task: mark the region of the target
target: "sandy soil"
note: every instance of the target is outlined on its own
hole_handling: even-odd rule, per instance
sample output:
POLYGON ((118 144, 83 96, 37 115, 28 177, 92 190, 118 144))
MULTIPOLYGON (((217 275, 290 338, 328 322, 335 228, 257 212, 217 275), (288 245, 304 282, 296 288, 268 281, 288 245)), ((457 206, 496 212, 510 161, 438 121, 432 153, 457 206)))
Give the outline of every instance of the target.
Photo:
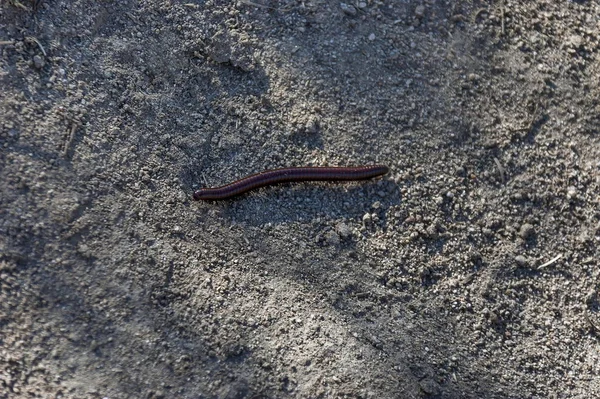
POLYGON ((596 1, 513 0, 497 1, 419 1, 237 0, 123 0, 1 0, 0 17, 0 398, 591 398, 600 396, 600 135, 600 7, 596 1), (222 184, 265 169, 306 165, 354 165, 386 163, 392 171, 382 179, 344 184, 304 183, 265 188, 228 202, 192 202, 193 189, 222 184))

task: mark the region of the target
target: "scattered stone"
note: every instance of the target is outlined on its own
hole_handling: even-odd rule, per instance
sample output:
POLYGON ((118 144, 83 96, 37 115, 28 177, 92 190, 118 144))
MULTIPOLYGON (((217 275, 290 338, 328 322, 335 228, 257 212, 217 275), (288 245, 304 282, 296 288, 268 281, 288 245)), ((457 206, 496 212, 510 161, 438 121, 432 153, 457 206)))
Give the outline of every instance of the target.
POLYGON ((355 7, 351 5, 344 3, 340 3, 340 7, 344 13, 351 16, 355 16, 357 13, 357 11, 355 7))
POLYGON ((311 134, 315 134, 318 132, 319 122, 317 118, 316 117, 312 117, 306 122, 305 129, 307 133, 311 134))
POLYGON ((440 394, 441 390, 439 385, 433 378, 427 377, 419 382, 420 389, 426 394, 428 395, 437 396, 440 394))
POLYGON ((529 265, 529 261, 528 260, 525 256, 521 255, 517 255, 515 258, 515 262, 521 267, 526 267, 529 265))
POLYGON ((342 239, 346 239, 350 236, 352 232, 349 226, 342 222, 341 222, 337 224, 335 229, 336 231, 342 239))
POLYGON ((521 227, 519 231, 519 236, 524 239, 526 240, 530 238, 535 235, 535 230, 534 226, 528 223, 524 223, 521 227))
POLYGON ((423 17, 425 12, 425 7, 422 5, 420 5, 415 8, 415 15, 417 18, 421 18, 423 17))
POLYGON ((325 234, 325 240, 329 245, 336 246, 340 244, 340 237, 337 232, 334 231, 330 231, 325 234))
POLYGON ((426 230, 427 236, 431 238, 435 237, 437 232, 437 225, 434 223, 433 223, 429 225, 426 230))
POLYGON ((36 69, 41 69, 45 66, 45 62, 43 58, 38 55, 35 55, 33 58, 33 62, 36 69))
POLYGON ((569 200, 576 199, 577 197, 577 189, 573 186, 569 186, 567 189, 567 199, 569 200))
POLYGON ((376 39, 376 35, 374 33, 370 33, 372 34, 369 34, 368 39, 370 41, 374 41, 376 39))

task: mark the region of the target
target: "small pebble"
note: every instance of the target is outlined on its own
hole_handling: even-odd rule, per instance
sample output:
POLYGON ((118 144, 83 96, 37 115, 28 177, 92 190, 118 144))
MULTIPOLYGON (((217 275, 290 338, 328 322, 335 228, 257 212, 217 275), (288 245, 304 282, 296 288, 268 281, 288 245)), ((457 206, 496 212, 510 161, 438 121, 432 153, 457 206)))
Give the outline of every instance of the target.
POLYGON ((357 11, 355 7, 351 5, 344 3, 340 3, 340 7, 344 13, 351 16, 355 16, 357 13, 357 11))
POLYGON ((33 56, 33 60, 35 68, 40 69, 41 69, 44 67, 45 63, 44 59, 38 55, 33 56))
POLYGON ((493 230, 490 229, 486 227, 483 227, 481 231, 484 236, 488 237, 492 237, 494 234, 493 230))
POLYGON ((433 379, 429 377, 428 377, 419 382, 420 389, 426 394, 432 396, 436 396, 440 394, 440 387, 438 383, 433 379))
POLYGON ((535 230, 534 226, 528 223, 524 223, 521 227, 519 231, 519 236, 524 239, 527 239, 535 235, 535 230))
POLYGON ((336 246, 340 244, 340 237, 337 232, 333 231, 330 231, 325 234, 325 239, 328 245, 336 246))
POLYGON ((425 7, 422 5, 420 5, 415 8, 415 16, 419 18, 421 18, 423 17, 425 12, 425 7))
POLYGON ((525 256, 521 255, 517 255, 515 258, 515 261, 519 266, 524 267, 528 266, 529 263, 527 258, 525 256))
POLYGON ((318 119, 313 117, 308 120, 305 126, 306 133, 313 134, 317 133, 319 124, 318 119))
POLYGON ((374 41, 376 39, 376 35, 373 33, 371 33, 368 37, 369 41, 374 41))
POLYGON ((337 224, 335 229, 336 231, 342 239, 344 239, 350 236, 352 232, 348 225, 347 224, 341 222, 337 224))

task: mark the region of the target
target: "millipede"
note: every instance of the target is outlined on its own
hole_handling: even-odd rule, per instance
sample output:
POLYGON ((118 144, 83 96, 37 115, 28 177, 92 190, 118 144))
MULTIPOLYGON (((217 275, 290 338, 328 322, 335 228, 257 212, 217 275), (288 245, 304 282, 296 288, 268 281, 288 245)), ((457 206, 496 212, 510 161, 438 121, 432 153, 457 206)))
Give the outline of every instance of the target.
POLYGON ((245 177, 241 179, 222 186, 211 188, 203 188, 198 190, 193 193, 194 200, 220 200, 229 199, 259 188, 282 183, 297 182, 320 181, 343 181, 364 180, 387 174, 389 171, 389 167, 382 165, 374 165, 370 166, 342 167, 293 167, 269 170, 245 177))

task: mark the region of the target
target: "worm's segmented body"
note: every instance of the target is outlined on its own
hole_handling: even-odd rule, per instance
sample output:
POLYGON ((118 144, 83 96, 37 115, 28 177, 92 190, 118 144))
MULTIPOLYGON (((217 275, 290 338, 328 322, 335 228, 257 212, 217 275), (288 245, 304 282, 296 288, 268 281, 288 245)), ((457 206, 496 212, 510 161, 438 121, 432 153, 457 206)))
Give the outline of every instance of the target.
POLYGON ((258 188, 279 183, 311 181, 340 181, 363 180, 368 179, 386 174, 389 170, 388 166, 378 165, 372 166, 342 167, 299 167, 285 168, 266 171, 246 177, 226 185, 214 188, 206 188, 200 189, 194 192, 193 197, 196 200, 219 200, 228 199, 258 188))

